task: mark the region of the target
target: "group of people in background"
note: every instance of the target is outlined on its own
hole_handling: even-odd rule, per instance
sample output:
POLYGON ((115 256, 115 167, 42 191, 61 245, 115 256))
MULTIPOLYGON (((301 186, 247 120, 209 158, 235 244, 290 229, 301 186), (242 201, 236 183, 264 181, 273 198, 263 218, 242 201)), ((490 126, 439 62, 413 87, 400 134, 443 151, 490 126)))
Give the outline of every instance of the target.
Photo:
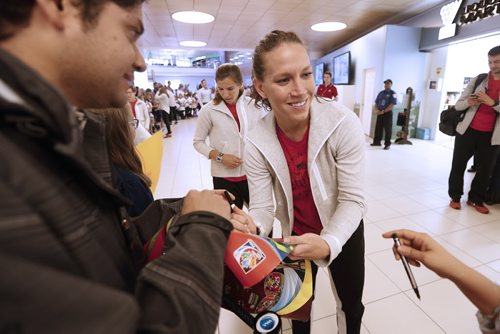
POLYGON ((203 105, 211 101, 214 96, 214 90, 208 88, 206 80, 204 78, 201 82, 197 91, 193 92, 189 90, 189 85, 180 84, 177 89, 173 89, 169 80, 166 85, 154 81, 153 88, 145 88, 147 89, 132 86, 128 87, 126 92, 131 110, 133 115, 139 122, 136 139, 136 143, 146 138, 144 131, 151 134, 161 130, 165 132, 164 138, 170 138, 172 134, 171 124, 177 124, 179 120, 192 118, 198 116, 198 112, 203 105))
MULTIPOLYGON (((196 95, 197 106, 202 105, 193 144, 198 151, 211 160, 215 190, 191 191, 181 200, 165 199, 154 201, 148 188, 151 182, 144 172, 132 143, 140 128, 152 133, 158 119, 150 120, 154 110, 168 126, 179 114, 188 117, 186 100, 191 96, 190 110, 197 109, 187 87, 172 88, 155 83, 154 89, 141 91, 126 85, 136 71, 145 71, 146 65, 136 43, 142 32, 142 0, 127 2, 38 2, 5 3, 0 12, 0 142, 2 162, 0 196, 0 265, 6 269, 0 277, 2 312, 0 327, 8 332, 39 333, 214 333, 219 319, 225 250, 231 230, 267 236, 278 219, 285 241, 294 246, 290 258, 312 260, 315 276, 319 267, 327 267, 336 299, 338 328, 341 333, 360 333, 364 307, 362 300, 365 273, 363 172, 365 137, 359 120, 351 110, 329 98, 317 98, 308 51, 296 33, 273 30, 256 45, 253 61, 254 99, 246 97, 240 71, 236 65, 224 64, 216 70, 217 92, 208 100, 203 91, 196 95), (169 229, 157 259, 146 261, 145 248, 157 233, 169 229), (229 189, 239 205, 233 211, 221 189, 229 189), (240 209, 247 203, 248 213, 240 209)), ((397 232, 404 244, 394 250, 396 257, 407 256, 413 264, 422 263, 442 276, 451 279, 478 308, 481 330, 500 331, 500 287, 460 262, 426 235, 400 229, 383 235, 387 238, 397 232)), ((495 53, 490 60, 491 75, 487 91, 468 98, 467 106, 477 106, 459 129, 462 135, 483 104, 499 113, 498 100, 490 95, 490 88, 498 96, 500 60, 495 53)), ((310 333, 310 322, 293 321, 293 333, 310 333)), ((493 125, 489 139, 496 143, 498 126, 493 125)), ((483 135, 472 134, 474 142, 484 141, 483 135)), ((380 113, 388 107, 379 105, 380 113)))

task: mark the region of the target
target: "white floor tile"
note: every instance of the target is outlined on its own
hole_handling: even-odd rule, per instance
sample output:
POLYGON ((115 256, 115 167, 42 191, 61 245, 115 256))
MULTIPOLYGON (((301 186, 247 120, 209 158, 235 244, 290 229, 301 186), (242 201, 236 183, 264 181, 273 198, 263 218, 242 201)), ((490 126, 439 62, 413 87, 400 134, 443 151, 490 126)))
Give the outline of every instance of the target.
POLYGON ((374 264, 369 258, 365 258, 365 282, 363 294, 363 303, 365 304, 391 296, 396 294, 402 291, 378 268, 374 264))
POLYGON ((435 239, 446 249, 453 255, 459 259, 464 263, 469 266, 474 268, 479 266, 483 263, 477 259, 466 252, 467 250, 457 247, 450 243, 446 240, 440 237, 436 237, 435 239))
POLYGON ((318 334, 333 333, 337 333, 338 330, 336 317, 335 315, 323 318, 313 321, 312 325, 311 326, 311 334, 318 334))
POLYGON ((421 212, 428 210, 429 208, 417 202, 412 200, 407 196, 399 196, 398 198, 394 198, 387 201, 386 200, 386 204, 391 206, 396 211, 403 215, 415 214, 421 212))
MULTIPOLYGON (((367 256, 381 272, 388 278, 402 291, 413 291, 401 261, 397 262, 391 249, 373 254, 367 256)), ((423 266, 417 267, 412 266, 411 268, 418 286, 422 286, 426 284, 440 279, 438 275, 423 266)))
MULTIPOLYGON (((424 232, 428 233, 432 235, 432 232, 428 230, 422 225, 417 223, 405 216, 400 216, 398 217, 394 217, 390 219, 383 220, 375 222, 374 226, 376 226, 383 231, 383 233, 393 230, 398 229, 409 229, 414 230, 420 232, 424 232)), ((388 240, 388 242, 392 242, 392 240, 388 240)))
POLYGON ((382 237, 382 235, 385 231, 375 224, 369 224, 364 226, 365 236, 365 253, 368 254, 374 253, 379 251, 388 249, 392 247, 392 243, 382 237))
POLYGON ((423 205, 426 207, 431 209, 443 207, 448 205, 447 198, 442 196, 437 195, 430 191, 426 191, 424 192, 420 192, 408 194, 408 196, 410 199, 423 205))
POLYGON ((500 243, 500 220, 499 220, 483 224, 476 227, 471 228, 470 230, 474 231, 479 233, 485 237, 498 243, 500 243))
POLYGON ((377 202, 373 203, 368 203, 367 206, 367 211, 366 216, 371 222, 375 222, 386 219, 393 218, 400 216, 400 213, 393 209, 392 209, 390 205, 387 205, 381 202, 377 202))
POLYGON ((331 286, 329 275, 325 268, 319 268, 316 280, 315 298, 313 302, 312 309, 312 321, 319 319, 331 316, 336 314, 336 301, 331 286))
POLYGON ((407 218, 423 227, 427 230, 431 232, 430 235, 440 235, 456 231, 462 230, 467 227, 455 221, 432 210, 421 212, 416 214, 410 215, 407 218))
POLYGON ((494 270, 498 273, 500 273, 500 260, 495 260, 497 261, 493 261, 489 263, 488 262, 488 266, 494 270))
POLYGON ((410 292, 406 292, 407 297, 411 299, 421 309, 446 333, 462 333, 479 334, 480 332, 475 314, 477 309, 460 291, 454 284, 447 280, 442 279, 438 281, 430 283, 420 288, 422 299, 420 300, 410 292))
POLYGON ((466 205, 465 201, 461 201, 462 209, 458 210, 452 209, 448 205, 444 207, 435 209, 438 214, 441 214, 450 219, 465 226, 470 227, 476 226, 482 224, 493 221, 498 220, 499 215, 489 214, 482 214, 478 212, 473 208, 466 205))
POLYGON ((364 317, 364 323, 371 334, 397 334, 401 333, 410 334, 430 334, 445 333, 440 327, 404 294, 398 294, 366 305, 364 317))
POLYGON ((455 232, 446 235, 440 236, 445 240, 456 247, 462 249, 466 253, 484 263, 494 261, 500 257, 500 244, 491 240, 472 230, 465 230, 461 231, 455 232))

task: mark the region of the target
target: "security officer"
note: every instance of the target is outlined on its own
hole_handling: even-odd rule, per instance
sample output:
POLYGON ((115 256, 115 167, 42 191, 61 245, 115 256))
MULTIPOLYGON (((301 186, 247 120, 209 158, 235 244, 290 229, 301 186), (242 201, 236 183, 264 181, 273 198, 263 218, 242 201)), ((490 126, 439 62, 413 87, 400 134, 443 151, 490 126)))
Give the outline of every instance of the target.
POLYGON ((378 93, 375 103, 374 111, 377 115, 377 119, 375 129, 375 133, 373 142, 370 146, 381 146, 381 142, 383 133, 385 130, 385 144, 384 149, 387 150, 390 148, 391 142, 393 119, 392 111, 397 102, 397 96, 395 92, 391 89, 392 85, 392 79, 388 79, 384 81, 384 90, 378 93))

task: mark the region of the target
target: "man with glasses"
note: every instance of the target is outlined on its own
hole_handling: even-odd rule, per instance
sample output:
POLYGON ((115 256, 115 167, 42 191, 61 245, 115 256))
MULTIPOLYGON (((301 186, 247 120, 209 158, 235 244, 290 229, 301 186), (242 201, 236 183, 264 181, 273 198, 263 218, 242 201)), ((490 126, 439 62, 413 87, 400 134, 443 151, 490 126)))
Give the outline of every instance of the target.
POLYGON ((211 191, 192 191, 180 202, 156 202, 136 221, 131 221, 126 212, 127 201, 114 189, 102 115, 81 110, 85 108, 123 107, 127 101, 125 92, 136 71, 144 71, 146 66, 136 43, 143 31, 142 0, 85 1, 81 0, 19 0, 0 2, 0 183, 0 294, 1 298, 0 333, 214 333, 217 325, 222 297, 223 259, 230 229, 230 208, 222 193, 211 191), (179 208, 179 213, 172 222, 160 257, 146 264, 143 245, 179 208))

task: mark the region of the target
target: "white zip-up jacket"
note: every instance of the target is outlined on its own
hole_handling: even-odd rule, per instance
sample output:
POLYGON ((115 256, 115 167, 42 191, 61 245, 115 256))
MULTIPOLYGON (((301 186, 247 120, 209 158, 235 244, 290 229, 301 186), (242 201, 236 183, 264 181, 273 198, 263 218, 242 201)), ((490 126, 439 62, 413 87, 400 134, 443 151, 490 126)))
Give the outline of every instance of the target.
MULTIPOLYGON (((456 130, 459 134, 463 135, 466 131, 470 125, 480 105, 468 106, 467 98, 474 93, 481 91, 485 93, 487 88, 488 82, 488 77, 485 78, 477 87, 474 92, 472 91, 474 87, 476 81, 479 77, 475 77, 466 87, 458 100, 455 105, 456 110, 465 110, 468 108, 462 121, 458 123, 456 130)), ((493 132, 491 141, 491 145, 500 145, 500 117, 497 115, 493 132)), ((500 113, 500 105, 493 108, 497 113, 500 113)))
POLYGON ((170 114, 170 95, 173 95, 173 93, 169 92, 165 94, 163 94, 158 91, 156 95, 156 99, 158 100, 159 104, 159 109, 163 110, 169 114, 170 114))
MULTIPOLYGON (((205 105, 200 110, 193 142, 194 149, 209 159, 209 153, 214 149, 225 154, 232 154, 242 159, 247 135, 249 130, 253 128, 261 116, 261 110, 254 106, 254 100, 243 95, 237 100, 236 107, 240 125, 240 130, 230 111, 223 101, 215 106, 212 101, 205 105), (208 136, 209 144, 205 143, 208 136)), ((239 177, 245 175, 243 168, 244 163, 236 168, 228 168, 212 159, 211 164, 211 175, 214 177, 239 177)))
POLYGON ((138 98, 137 97, 137 101, 135 105, 135 111, 136 117, 144 128, 149 132, 150 126, 150 118, 148 109, 146 103, 138 98))
MULTIPOLYGON (((360 121, 354 113, 344 106, 334 101, 313 99, 311 106, 310 124, 308 146, 308 170, 313 198, 323 226, 321 236, 330 247, 330 256, 328 260, 314 261, 320 266, 325 266, 338 256, 343 246, 355 231, 364 215, 365 207, 363 191, 364 177, 364 154, 365 138, 360 121)), ((261 235, 266 235, 271 231, 274 218, 281 222, 283 236, 290 236, 294 222, 292 190, 288 166, 281 146, 277 138, 274 114, 272 112, 259 121, 256 127, 249 133, 245 157, 246 171, 249 185, 250 199, 249 213, 257 224, 262 224, 261 235)))

